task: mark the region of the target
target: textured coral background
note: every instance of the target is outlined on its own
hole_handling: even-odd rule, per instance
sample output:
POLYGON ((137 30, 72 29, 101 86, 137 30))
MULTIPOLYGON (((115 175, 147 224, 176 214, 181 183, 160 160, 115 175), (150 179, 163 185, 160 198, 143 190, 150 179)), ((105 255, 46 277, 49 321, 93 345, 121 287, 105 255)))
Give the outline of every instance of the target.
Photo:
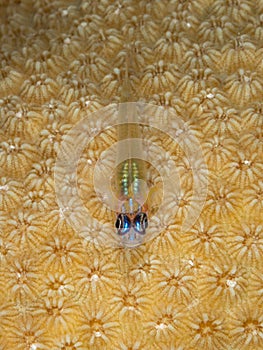
MULTIPOLYGON (((262 219, 263 197, 263 108, 262 104, 263 78, 263 0, 192 0, 112 1, 0 0, 0 125, 0 349, 97 349, 146 350, 157 349, 178 350, 209 349, 256 350, 263 349, 263 224, 262 219), (91 226, 84 239, 67 224, 65 216, 56 203, 53 174, 59 145, 67 133, 78 121, 111 102, 118 101, 123 81, 126 43, 129 37, 132 43, 132 64, 129 71, 135 99, 174 108, 187 127, 186 136, 192 133, 200 141, 209 170, 208 194, 202 213, 194 226, 186 234, 179 231, 191 197, 191 169, 184 156, 178 156, 178 168, 183 179, 181 195, 173 199, 179 208, 176 218, 167 222, 165 215, 160 218, 167 225, 157 238, 134 250, 106 248, 97 243, 95 234, 100 233, 100 226, 91 226)), ((82 158, 82 165, 99 157, 101 150, 114 142, 114 136, 106 132, 106 137, 94 141, 82 158)), ((87 203, 102 220, 106 214, 100 211, 100 200, 90 193, 87 203)), ((84 186, 88 178, 79 169, 84 186)), ((173 146, 163 142, 169 154, 173 146)), ((71 188, 69 175, 67 191, 71 188)))

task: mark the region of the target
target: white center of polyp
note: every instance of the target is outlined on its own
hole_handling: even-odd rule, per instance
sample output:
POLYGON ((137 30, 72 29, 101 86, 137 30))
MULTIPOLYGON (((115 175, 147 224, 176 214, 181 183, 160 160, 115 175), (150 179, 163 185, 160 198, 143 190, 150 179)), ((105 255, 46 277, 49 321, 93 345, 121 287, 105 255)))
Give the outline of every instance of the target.
POLYGON ((94 334, 96 338, 101 337, 101 332, 97 331, 94 333, 94 334))
POLYGON ((227 280, 226 283, 229 287, 234 288, 236 286, 237 282, 232 280, 227 280))
POLYGON ((70 44, 71 41, 70 38, 69 39, 68 37, 64 39, 64 43, 66 44, 70 44))
POLYGON ((17 118, 21 118, 22 116, 22 112, 20 111, 15 114, 15 115, 17 118))
POLYGON ((7 191, 8 189, 8 185, 2 185, 4 186, 0 186, 0 190, 2 190, 7 191))
POLYGON ((61 218, 65 218, 65 212, 66 214, 69 210, 69 207, 64 207, 66 208, 60 208, 59 211, 59 215, 61 218))
POLYGON ((205 96, 209 99, 210 99, 214 98, 214 94, 210 93, 209 93, 205 96))
POLYGON ((248 83, 249 81, 250 83, 250 77, 249 77, 245 75, 244 76, 244 81, 248 83))
POLYGON ((156 329, 163 329, 167 328, 167 325, 163 323, 160 324, 155 326, 156 329))
POLYGON ((91 278, 89 279, 92 281, 98 281, 99 280, 99 276, 97 274, 93 274, 91 278))

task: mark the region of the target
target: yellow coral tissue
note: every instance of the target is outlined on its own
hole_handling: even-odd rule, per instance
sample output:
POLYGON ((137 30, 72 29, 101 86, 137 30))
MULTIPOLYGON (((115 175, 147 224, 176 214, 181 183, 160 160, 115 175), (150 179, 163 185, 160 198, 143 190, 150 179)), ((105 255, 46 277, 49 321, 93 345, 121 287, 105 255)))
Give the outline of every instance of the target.
POLYGON ((0 0, 0 350, 263 350, 263 345, 263 19, 263 0, 0 0), (130 101, 140 101, 144 107, 145 124, 140 125, 147 159, 146 166, 147 185, 154 190, 148 193, 149 215, 148 240, 132 249, 114 243, 116 214, 105 204, 109 199, 105 192, 111 185, 109 171, 115 150, 117 135, 111 121, 121 100, 126 78, 129 82, 130 101), (129 64, 127 68, 127 49, 129 54, 129 64), (103 168, 105 177, 99 177, 103 168))

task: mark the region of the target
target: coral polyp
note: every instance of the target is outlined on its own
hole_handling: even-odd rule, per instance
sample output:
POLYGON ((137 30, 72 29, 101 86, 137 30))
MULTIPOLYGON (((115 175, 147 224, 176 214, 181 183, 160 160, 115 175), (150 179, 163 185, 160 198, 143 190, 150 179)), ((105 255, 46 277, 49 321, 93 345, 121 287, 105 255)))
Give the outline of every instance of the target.
POLYGON ((259 101, 261 97, 261 93, 263 84, 263 81, 261 77, 256 71, 245 70, 241 67, 237 72, 231 75, 226 79, 225 84, 225 89, 233 103, 243 106, 247 105, 249 103, 259 101))
POLYGON ((56 93, 58 88, 57 84, 54 80, 43 73, 43 74, 30 75, 29 79, 25 80, 21 88, 21 95, 27 102, 32 103, 39 103, 41 104, 48 101, 50 99, 55 96, 56 93))
POLYGON ((29 171, 31 165, 32 165, 33 161, 39 158, 39 154, 36 146, 35 145, 24 142, 18 137, 14 137, 0 143, 0 164, 2 168, 3 173, 18 179, 26 175, 27 171, 29 171))

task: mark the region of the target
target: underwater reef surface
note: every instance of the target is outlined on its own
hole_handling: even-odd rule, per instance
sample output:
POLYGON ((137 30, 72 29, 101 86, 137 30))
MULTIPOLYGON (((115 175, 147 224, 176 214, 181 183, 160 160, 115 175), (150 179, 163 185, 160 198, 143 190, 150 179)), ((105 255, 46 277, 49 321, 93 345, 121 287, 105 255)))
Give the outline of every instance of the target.
MULTIPOLYGON (((0 0, 0 283, 0 350, 35 349, 184 350, 256 350, 263 349, 263 221, 262 217, 263 197, 263 0, 166 0, 138 1, 134 0, 112 1, 0 0), (104 150, 116 141, 115 130, 105 130, 92 141, 82 153, 78 166, 78 189, 85 205, 97 221, 88 222, 84 232, 78 232, 67 222, 67 212, 57 205, 54 177, 55 164, 61 143, 72 128, 84 118, 89 118, 95 127, 101 127, 93 113, 113 102, 119 103, 124 79, 127 41, 131 50, 131 65, 128 70, 134 99, 173 109, 184 124, 184 138, 196 137, 201 147, 208 171, 208 183, 206 197, 201 213, 192 227, 183 232, 181 226, 193 201, 193 169, 186 154, 171 139, 151 130, 145 130, 145 136, 167 151, 164 157, 156 153, 160 166, 168 168, 171 158, 177 164, 181 187, 176 196, 171 196, 167 211, 158 216, 154 225, 162 228, 156 238, 133 250, 113 247, 101 243, 100 237, 108 241, 104 226, 113 219, 110 211, 104 208, 93 187, 93 166, 104 150), (171 218, 168 214, 171 207, 177 207, 177 214, 171 218)), ((66 178, 65 195, 70 197, 73 190, 74 177, 69 173, 66 178)), ((158 173, 149 167, 149 182, 159 183, 158 173)))

